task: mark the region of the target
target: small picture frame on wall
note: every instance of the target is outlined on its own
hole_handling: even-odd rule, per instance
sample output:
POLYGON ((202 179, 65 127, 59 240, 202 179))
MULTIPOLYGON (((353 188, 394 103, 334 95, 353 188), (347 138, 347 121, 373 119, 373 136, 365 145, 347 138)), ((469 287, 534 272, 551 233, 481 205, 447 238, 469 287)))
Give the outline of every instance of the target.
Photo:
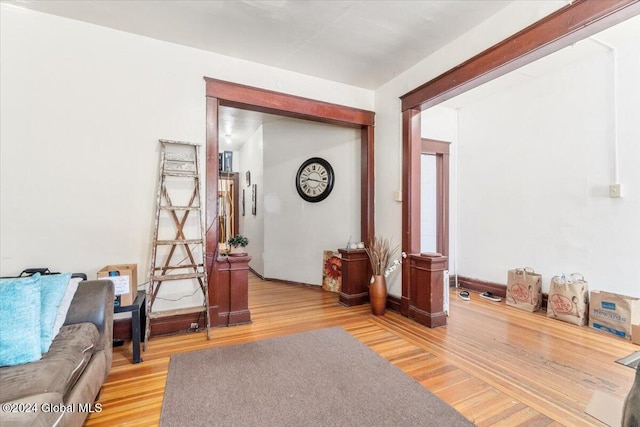
POLYGON ((245 216, 245 189, 242 189, 241 207, 241 215, 244 216, 245 216))
POLYGON ((246 182, 246 186, 249 187, 251 186, 251 175, 250 171, 246 171, 245 178, 246 182))
POLYGON ((252 187, 252 215, 254 215, 254 217, 257 213, 257 184, 253 184, 252 187))

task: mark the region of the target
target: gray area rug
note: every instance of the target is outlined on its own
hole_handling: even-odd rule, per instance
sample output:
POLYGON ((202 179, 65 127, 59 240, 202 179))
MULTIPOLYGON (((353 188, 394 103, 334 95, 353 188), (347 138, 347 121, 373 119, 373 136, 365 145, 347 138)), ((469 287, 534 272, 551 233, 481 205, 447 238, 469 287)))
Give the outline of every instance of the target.
POLYGON ((320 330, 243 344, 178 354, 171 357, 160 422, 162 427, 183 426, 473 426, 461 414, 404 373, 339 327, 320 330))

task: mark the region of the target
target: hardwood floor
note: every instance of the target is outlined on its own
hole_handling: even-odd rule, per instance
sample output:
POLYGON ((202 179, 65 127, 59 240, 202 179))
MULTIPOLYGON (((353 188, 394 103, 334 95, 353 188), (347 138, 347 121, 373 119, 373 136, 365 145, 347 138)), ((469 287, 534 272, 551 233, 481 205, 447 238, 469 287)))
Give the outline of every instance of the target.
POLYGON ((169 359, 172 354, 247 342, 338 325, 394 364, 479 426, 571 426, 604 425, 583 412, 595 389, 623 398, 632 385, 634 370, 613 362, 640 349, 629 342, 586 327, 579 327, 546 318, 544 313, 526 313, 499 303, 488 302, 472 292, 470 302, 461 301, 453 289, 451 295, 451 314, 445 327, 428 329, 391 311, 379 317, 372 316, 368 305, 347 308, 338 303, 338 296, 315 287, 291 285, 266 281, 250 276, 249 296, 252 324, 212 330, 210 342, 202 332, 162 337, 151 337, 141 364, 131 364, 131 344, 114 349, 113 367, 98 399, 102 406, 102 412, 92 414, 86 422, 86 426, 141 426, 158 425, 169 359))

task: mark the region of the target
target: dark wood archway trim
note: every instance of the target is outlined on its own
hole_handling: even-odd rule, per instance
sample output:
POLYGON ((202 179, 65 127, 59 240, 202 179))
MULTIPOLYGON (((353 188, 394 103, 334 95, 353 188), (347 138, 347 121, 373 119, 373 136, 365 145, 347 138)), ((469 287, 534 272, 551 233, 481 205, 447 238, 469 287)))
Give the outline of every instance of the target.
MULTIPOLYGON (((567 46, 616 24, 624 21, 640 13, 640 0, 577 0, 470 59, 411 91, 401 97, 403 152, 403 165, 402 178, 403 192, 402 217, 402 250, 408 254, 417 254, 420 250, 420 169, 421 125, 420 112, 424 110, 567 46)), ((410 303, 410 271, 408 265, 403 264, 402 279, 402 294, 400 307, 402 315, 408 315, 410 303)))
POLYGON ((640 0, 578 0, 564 7, 446 72, 402 96, 402 111, 414 108, 423 110, 451 98, 572 44, 640 13, 640 0))
MULTIPOLYGON (((402 213, 402 251, 408 254, 420 253, 420 162, 421 146, 420 109, 410 109, 402 112, 403 128, 403 142, 419 141, 416 143, 403 143, 403 167, 402 182, 403 192, 402 213)), ((409 263, 402 263, 402 294, 400 307, 401 313, 405 316, 409 316, 410 298, 410 272, 409 263)))
MULTIPOLYGON (((207 246, 206 250, 207 266, 213 266, 218 255, 218 245, 219 233, 217 220, 218 156, 218 114, 220 106, 225 106, 295 118, 361 129, 361 241, 369 242, 375 234, 374 219, 374 112, 329 103, 205 77, 206 87, 206 236, 207 246)), ((216 315, 217 289, 213 274, 209 274, 210 314, 213 319, 216 315)))
POLYGON ((374 112, 368 111, 286 94, 205 77, 206 85, 206 96, 218 99, 221 106, 225 106, 308 120, 357 128, 374 125, 374 112))

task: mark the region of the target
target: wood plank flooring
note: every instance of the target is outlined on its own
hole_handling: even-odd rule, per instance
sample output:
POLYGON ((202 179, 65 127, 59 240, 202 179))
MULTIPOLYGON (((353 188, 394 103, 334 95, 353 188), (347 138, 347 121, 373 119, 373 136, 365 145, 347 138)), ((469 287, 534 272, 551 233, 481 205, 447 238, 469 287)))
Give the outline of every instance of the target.
MULTIPOLYGON (((451 290, 451 314, 445 327, 428 329, 391 311, 380 317, 372 316, 368 305, 348 308, 339 304, 337 295, 312 287, 269 282, 250 276, 249 296, 252 324, 211 330, 212 339, 207 341, 204 332, 151 338, 141 364, 131 364, 131 344, 114 349, 113 367, 98 399, 102 406, 102 412, 92 414, 86 422, 86 426, 157 426, 160 415, 169 359, 172 354, 220 346, 242 343, 332 326, 340 326, 409 375, 479 426, 599 426, 604 425, 583 412, 595 389, 623 398, 633 383, 634 371, 613 361, 640 349, 627 341, 586 327, 580 327, 546 318, 544 313, 526 313, 499 303, 489 302, 471 292, 471 301, 465 302, 458 298, 455 290, 451 290)), ((194 390, 184 392, 199 392, 195 383, 194 390)))

